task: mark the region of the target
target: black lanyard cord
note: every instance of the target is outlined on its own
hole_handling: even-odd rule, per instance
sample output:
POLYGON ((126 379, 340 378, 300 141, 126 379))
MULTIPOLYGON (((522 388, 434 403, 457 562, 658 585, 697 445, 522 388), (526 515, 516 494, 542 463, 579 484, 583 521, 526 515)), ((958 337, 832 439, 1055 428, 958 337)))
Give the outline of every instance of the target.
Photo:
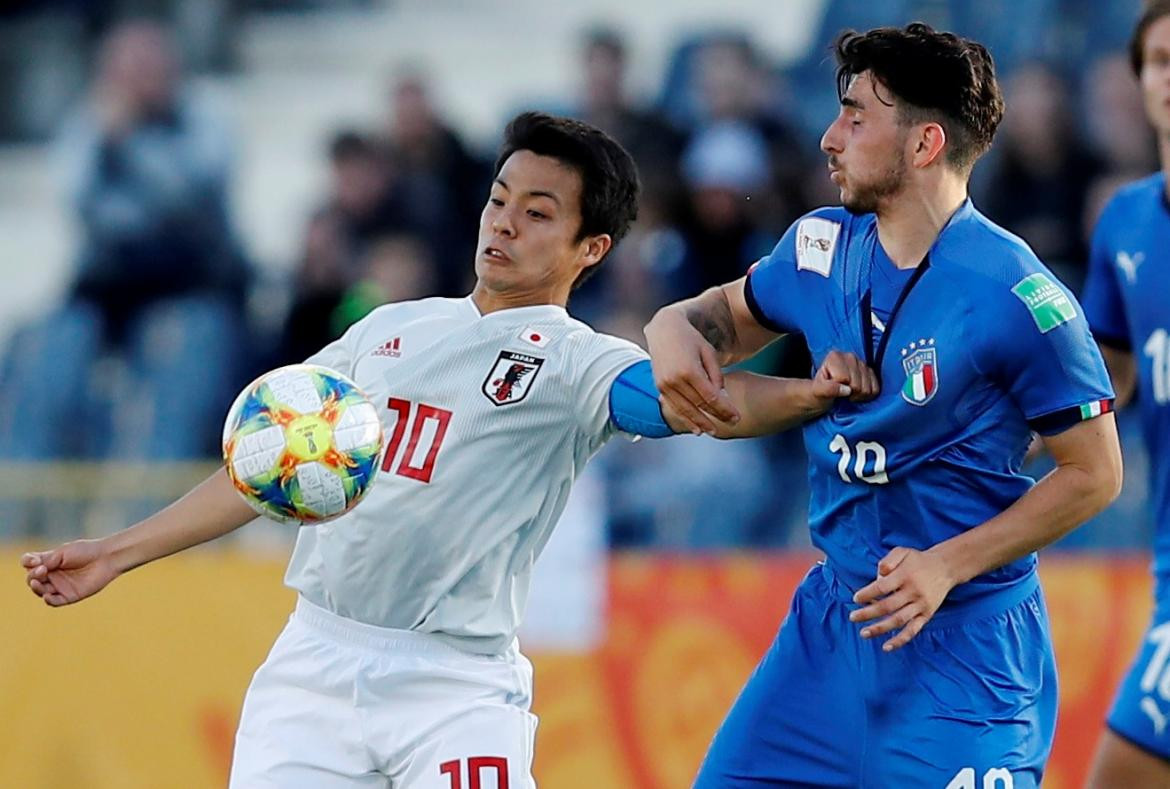
POLYGON ((896 316, 911 291, 930 266, 929 255, 921 262, 901 290, 880 337, 875 353, 873 349, 872 283, 862 296, 861 313, 863 344, 866 355, 867 364, 880 376, 881 367, 896 316))

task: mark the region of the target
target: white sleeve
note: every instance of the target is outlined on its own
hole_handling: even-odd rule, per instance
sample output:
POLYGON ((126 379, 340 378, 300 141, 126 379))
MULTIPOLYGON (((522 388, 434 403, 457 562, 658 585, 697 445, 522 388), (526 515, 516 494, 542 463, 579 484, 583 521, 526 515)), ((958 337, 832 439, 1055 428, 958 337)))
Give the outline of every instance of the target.
POLYGON ((615 429, 610 420, 609 394, 614 381, 620 373, 635 363, 648 359, 648 354, 634 343, 609 335, 582 331, 578 336, 574 352, 576 399, 578 421, 585 434, 595 440, 603 441, 609 437, 615 429))

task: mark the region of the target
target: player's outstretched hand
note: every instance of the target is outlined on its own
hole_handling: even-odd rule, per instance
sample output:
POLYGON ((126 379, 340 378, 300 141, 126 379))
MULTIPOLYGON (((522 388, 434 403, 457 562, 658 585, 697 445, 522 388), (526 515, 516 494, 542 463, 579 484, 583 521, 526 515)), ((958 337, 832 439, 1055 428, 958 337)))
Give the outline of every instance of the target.
POLYGON ((740 417, 724 388, 723 375, 715 349, 686 319, 667 310, 663 310, 646 326, 645 333, 651 358, 655 383, 662 399, 693 433, 715 434, 716 426, 710 417, 735 425, 740 417))
POLYGON ((21 558, 21 564, 26 570, 27 583, 31 590, 47 604, 56 607, 75 603, 100 591, 119 574, 99 540, 76 540, 47 551, 25 553, 21 558))
POLYGON ((829 352, 823 360, 814 378, 819 397, 823 383, 825 395, 835 398, 840 395, 827 393, 836 391, 831 384, 844 385, 850 388, 849 399, 854 402, 864 402, 874 399, 880 391, 880 385, 876 374, 860 359, 854 354, 835 350, 829 352))
POLYGON ((857 623, 878 621, 861 628, 861 636, 867 639, 898 631, 882 645, 884 651, 891 652, 910 642, 923 628, 939 608, 954 585, 943 562, 934 554, 904 547, 895 547, 879 562, 877 580, 858 591, 854 596, 854 602, 864 607, 850 613, 850 621, 857 623))

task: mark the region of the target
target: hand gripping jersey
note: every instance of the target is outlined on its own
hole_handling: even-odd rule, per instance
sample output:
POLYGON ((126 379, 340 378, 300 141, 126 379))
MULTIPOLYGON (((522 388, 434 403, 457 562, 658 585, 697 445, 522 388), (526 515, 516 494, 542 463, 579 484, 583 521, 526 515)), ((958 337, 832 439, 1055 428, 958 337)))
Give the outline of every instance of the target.
POLYGON ((1150 487, 1149 496, 1157 529, 1155 539, 1155 571, 1161 580, 1170 574, 1170 206, 1167 202, 1165 175, 1160 173, 1122 188, 1106 207, 1094 233, 1084 299, 1086 315, 1096 337, 1104 344, 1132 352, 1137 365, 1137 399, 1149 458, 1150 487))
MULTIPOLYGON (((874 215, 853 215, 841 208, 818 209, 793 225, 772 252, 754 268, 746 283, 746 298, 758 322, 777 331, 804 333, 816 364, 831 350, 846 350, 866 359, 881 377, 881 395, 867 404, 839 401, 826 416, 804 426, 804 440, 810 459, 810 521, 814 544, 825 552, 829 566, 853 590, 874 580, 877 562, 895 545, 924 549, 980 524, 1006 509, 1034 484, 1019 470, 1033 430, 1050 435, 1110 409, 1113 395, 1105 369, 1077 302, 1021 241, 981 216, 968 201, 955 212, 924 260, 898 290, 875 286, 874 265, 882 258, 874 215)), ((1021 582, 1034 571, 1035 557, 1030 555, 952 590, 945 607, 1021 582)))
POLYGON ((556 306, 531 306, 480 315, 472 299, 430 299, 382 306, 309 360, 351 376, 381 410, 387 443, 381 474, 365 501, 339 520, 300 531, 285 580, 313 604, 345 617, 383 627, 433 633, 469 652, 500 653, 511 643, 526 603, 531 568, 564 506, 572 483, 589 457, 617 432, 609 417, 610 386, 621 371, 647 356, 632 343, 597 333, 556 306))

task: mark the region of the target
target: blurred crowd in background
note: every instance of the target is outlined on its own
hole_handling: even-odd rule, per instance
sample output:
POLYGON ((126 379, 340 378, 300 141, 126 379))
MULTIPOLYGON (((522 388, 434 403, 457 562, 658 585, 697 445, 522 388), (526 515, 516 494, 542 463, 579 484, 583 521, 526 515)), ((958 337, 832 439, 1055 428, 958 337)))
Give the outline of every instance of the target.
MULTIPOLYGON (((184 89, 190 73, 233 73, 232 22, 242 16, 338 3, 174 2, 93 4, 78 2, 9 4, 0 21, 0 42, 39 22, 47 5, 72 42, 53 59, 0 57, 0 133, 11 141, 52 135, 61 153, 63 188, 82 233, 66 297, 12 335, 0 355, 0 461, 177 460, 215 457, 223 414, 234 393, 256 373, 309 356, 378 304, 432 295, 461 296, 469 292, 478 219, 491 175, 494 150, 472 145, 445 119, 425 70, 398 70, 385 84, 385 124, 368 128, 338 128, 319 155, 329 162, 329 187, 296 233, 301 247, 286 283, 257 276, 227 200, 234 167, 230 126, 184 89), (53 85, 76 85, 66 112, 52 94, 31 105, 8 100, 29 67, 56 69, 53 85), (281 320, 256 320, 256 289, 286 293, 281 320)), ((654 100, 635 103, 627 87, 630 42, 620 29, 601 26, 582 31, 578 46, 580 93, 571 100, 533 101, 527 106, 579 117, 610 132, 630 150, 640 167, 644 190, 637 226, 572 300, 569 311, 598 328, 642 343, 641 328, 660 305, 741 276, 802 212, 837 201, 817 142, 838 108, 829 43, 838 31, 922 19, 986 43, 996 61, 1009 109, 992 151, 974 172, 974 201, 988 216, 1022 236, 1073 290, 1081 288, 1094 218, 1118 185, 1157 169, 1156 151, 1125 51, 1138 0, 827 0, 808 51, 792 62, 776 63, 757 46, 750 30, 715 30, 678 41, 654 100)), ((805 467, 798 431, 768 439, 727 443, 684 437, 658 442, 614 443, 601 455, 610 545, 688 549, 780 547, 804 543, 805 467)), ((1069 538, 1069 545, 1144 548, 1149 532, 1141 499, 1142 457, 1126 418, 1129 494, 1110 515, 1069 538)), ((801 337, 786 337, 747 364, 762 372, 804 377, 811 365, 801 337)))

